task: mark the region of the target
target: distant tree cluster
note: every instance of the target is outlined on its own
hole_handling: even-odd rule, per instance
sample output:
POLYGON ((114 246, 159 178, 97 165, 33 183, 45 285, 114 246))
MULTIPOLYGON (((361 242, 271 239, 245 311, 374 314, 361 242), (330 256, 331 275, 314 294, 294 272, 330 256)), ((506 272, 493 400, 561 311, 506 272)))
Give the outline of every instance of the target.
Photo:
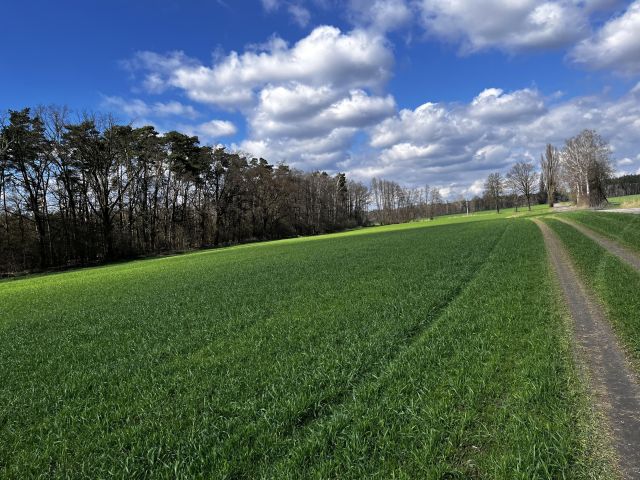
POLYGON ((490 174, 485 184, 485 198, 489 199, 498 212, 505 199, 505 190, 509 193, 516 208, 524 202, 531 210, 531 203, 536 197, 552 206, 558 197, 564 195, 578 205, 595 207, 607 202, 608 192, 613 191, 612 186, 617 185, 619 191, 626 192, 632 190, 633 182, 624 180, 616 184, 613 180, 613 168, 611 164, 609 144, 594 130, 584 130, 579 134, 567 140, 561 151, 549 143, 540 159, 540 173, 537 172, 533 163, 521 161, 513 165, 505 177, 498 172, 490 174))
MULTIPOLYGON (((455 199, 446 199, 439 188, 428 186, 411 188, 403 186, 393 181, 375 178, 371 182, 370 192, 371 198, 371 209, 369 213, 370 220, 376 224, 386 224, 399 223, 427 219, 434 219, 441 215, 469 214, 494 208, 495 203, 491 198, 476 195, 469 199, 459 194, 455 199)), ((500 203, 508 207, 513 206, 509 199, 502 198, 500 203)))
POLYGON ((348 180, 344 174, 331 176, 323 172, 304 173, 283 165, 272 165, 262 158, 252 158, 220 148, 200 145, 198 138, 173 131, 162 135, 149 126, 138 128, 119 124, 108 117, 87 116, 73 123, 65 109, 49 109, 9 111, 0 124, 0 272, 89 264, 102 261, 253 240, 271 239, 304 234, 315 234, 363 225, 367 222, 368 187, 348 180))

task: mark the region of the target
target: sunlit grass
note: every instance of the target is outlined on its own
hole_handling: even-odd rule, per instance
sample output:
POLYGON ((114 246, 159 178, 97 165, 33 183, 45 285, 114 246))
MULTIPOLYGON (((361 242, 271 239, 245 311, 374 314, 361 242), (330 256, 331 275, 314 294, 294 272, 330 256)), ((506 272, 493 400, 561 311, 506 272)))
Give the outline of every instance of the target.
POLYGON ((589 418, 574 373, 539 231, 531 222, 510 218, 507 213, 385 226, 329 235, 247 245, 164 258, 0 282, 0 477, 147 477, 272 478, 446 475, 512 478, 585 477, 603 467, 589 449, 589 418))
POLYGON ((611 204, 615 207, 626 208, 633 208, 640 207, 640 194, 636 195, 632 195, 617 197, 612 197, 608 199, 611 204))

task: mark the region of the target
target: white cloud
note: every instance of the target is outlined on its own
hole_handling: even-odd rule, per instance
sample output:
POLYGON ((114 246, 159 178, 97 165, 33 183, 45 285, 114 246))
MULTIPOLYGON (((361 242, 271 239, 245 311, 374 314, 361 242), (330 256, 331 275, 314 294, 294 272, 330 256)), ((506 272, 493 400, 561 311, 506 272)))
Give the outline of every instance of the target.
POLYGON ((147 103, 140 99, 126 99, 116 96, 104 96, 102 103, 103 108, 114 109, 125 114, 129 117, 134 120, 144 117, 156 117, 177 116, 189 118, 195 118, 200 114, 190 105, 186 105, 176 101, 147 103))
MULTIPOLYGON (((437 14, 423 18, 433 34, 464 43, 468 51, 494 47, 512 51, 560 44, 585 33, 588 12, 610 6, 610 0, 571 0, 550 2, 481 0, 477 2, 429 0, 411 4, 403 0, 376 0, 372 2, 350 1, 351 15, 359 15, 356 29, 347 33, 331 26, 320 26, 293 45, 276 36, 261 45, 248 46, 244 51, 217 55, 211 65, 205 65, 177 51, 164 56, 142 51, 127 65, 145 71, 145 85, 153 92, 174 89, 195 102, 239 110, 247 120, 247 137, 232 146, 245 152, 307 170, 345 171, 364 181, 375 175, 413 184, 447 185, 452 194, 477 194, 488 171, 506 169, 514 160, 525 159, 536 162, 547 141, 560 145, 565 139, 584 128, 595 128, 611 141, 617 158, 635 159, 624 167, 631 171, 639 167, 637 131, 640 127, 640 85, 616 101, 601 95, 568 99, 556 94, 544 96, 534 87, 511 91, 488 87, 467 104, 427 102, 417 108, 398 110, 393 97, 383 93, 394 63, 393 52, 384 34, 402 23, 411 8, 436 9, 437 14), (486 14, 498 10, 500 15, 486 14)), ((209 140, 238 133, 233 123, 218 118, 182 130, 209 140)), ((152 107, 157 114, 179 110, 179 105, 124 102, 131 111, 146 116, 152 107)), ((266 9, 294 5, 290 2, 267 2, 266 9)))
POLYGON ((251 137, 240 144, 240 148, 244 151, 276 161, 284 160, 296 167, 307 169, 336 169, 338 164, 348 160, 353 137, 361 129, 370 126, 395 113, 395 102, 391 96, 383 97, 371 96, 361 90, 353 90, 344 95, 338 95, 328 88, 312 89, 306 86, 295 85, 288 89, 282 86, 263 90, 260 103, 250 115, 249 120, 251 131, 251 137), (295 100, 291 104, 285 100, 295 100))
POLYGON ((335 27, 323 26, 316 28, 307 36, 290 47, 282 40, 276 37, 259 50, 248 50, 241 54, 231 52, 209 68, 187 57, 179 51, 163 56, 150 52, 139 52, 131 64, 147 71, 146 84, 151 83, 155 92, 160 88, 174 87, 183 90, 191 100, 227 107, 245 107, 255 101, 255 91, 270 84, 293 82, 314 86, 328 85, 334 88, 368 88, 379 89, 390 76, 393 63, 393 55, 384 37, 362 30, 343 33, 335 27))
POLYGON ((230 121, 214 119, 206 122, 195 125, 179 125, 178 130, 186 134, 196 136, 202 141, 210 143, 216 141, 220 138, 234 135, 238 132, 236 126, 230 121))
MULTIPOLYGON (((422 22, 428 33, 449 41, 461 42, 463 52, 471 52, 493 47, 509 51, 557 47, 569 44, 585 35, 589 27, 587 6, 584 2, 561 0, 541 2, 537 0, 420 0, 419 5, 422 15, 422 22)), ((588 5, 592 10, 595 5, 588 5)))
POLYGON ((371 135, 371 146, 378 148, 384 148, 400 142, 404 139, 414 142, 422 142, 426 140, 446 142, 450 138, 458 140, 469 140, 475 136, 481 135, 480 124, 469 117, 464 115, 459 115, 454 107, 433 103, 425 103, 414 110, 402 109, 397 116, 384 121, 373 129, 371 135))
POLYGON ((281 0, 261 0, 264 9, 269 12, 276 10, 280 7, 281 0))
POLYGON ((357 131, 352 128, 336 128, 324 137, 298 138, 247 139, 236 147, 242 151, 274 161, 283 160, 293 167, 309 170, 314 170, 318 169, 331 170, 335 169, 337 163, 344 161, 348 155, 353 136, 357 131))
POLYGON ((267 86, 260 92, 259 109, 259 115, 265 115, 276 121, 295 121, 315 114, 319 111, 328 107, 341 97, 342 92, 333 89, 329 86, 325 85, 318 87, 295 83, 288 86, 267 86))
POLYGON ((485 183, 484 179, 477 179, 467 188, 466 189, 463 193, 467 194, 471 194, 473 196, 477 196, 481 195, 484 190, 484 183, 485 183))
POLYGON ((383 163, 389 165, 408 160, 418 158, 423 159, 423 165, 433 166, 438 164, 442 159, 439 155, 443 153, 443 148, 440 144, 417 145, 408 142, 396 144, 383 151, 380 158, 383 163))
POLYGON ((345 96, 332 103, 326 102, 333 97, 333 92, 320 89, 320 95, 313 97, 306 96, 308 87, 298 85, 287 91, 284 87, 262 91, 262 101, 252 116, 250 121, 254 136, 261 138, 282 137, 305 138, 323 136, 337 128, 362 128, 373 124, 395 113, 395 103, 392 97, 373 97, 360 90, 352 90, 345 96), (286 108, 287 103, 281 103, 282 98, 295 98, 295 107, 291 109, 286 108))
POLYGON ((169 115, 182 116, 193 118, 198 116, 198 114, 193 107, 189 105, 185 105, 179 102, 175 101, 171 101, 166 103, 156 102, 152 105, 153 113, 159 116, 165 116, 169 115))
POLYGON ((351 162, 349 172, 362 179, 376 175, 419 186, 427 182, 433 185, 451 185, 452 195, 462 194, 469 195, 477 194, 486 175, 492 171, 505 171, 512 162, 522 159, 536 163, 547 142, 562 147, 564 140, 586 128, 595 129, 609 141, 614 151, 614 160, 619 172, 636 170, 640 165, 640 140, 636 133, 640 128, 640 93, 633 90, 618 99, 609 99, 601 95, 574 98, 557 103, 549 103, 535 90, 525 89, 507 93, 497 89, 486 89, 468 104, 426 103, 414 110, 402 109, 396 116, 384 120, 370 130, 370 146, 380 154, 359 157, 356 162, 351 162))
POLYGON ((294 23, 295 23, 302 28, 306 27, 309 23, 311 18, 311 13, 307 8, 303 6, 303 0, 261 0, 263 8, 267 13, 273 13, 277 11, 282 7, 286 7, 286 9, 294 23))
POLYGON ((474 117, 491 121, 499 120, 505 122, 517 121, 532 117, 541 114, 545 108, 543 99, 536 90, 527 89, 519 90, 510 94, 506 94, 500 89, 491 88, 485 90, 475 97, 470 106, 470 115, 474 117))
POLYGON ((610 20, 595 34, 579 43, 571 52, 571 56, 575 62, 593 69, 611 69, 628 74, 635 74, 640 73, 640 0, 635 0, 623 14, 610 20))
POLYGON ((201 124, 197 127, 196 131, 200 133, 201 135, 213 138, 224 136, 229 136, 233 135, 237 133, 237 129, 233 123, 229 121, 219 120, 212 120, 201 124))
POLYGON ((289 4, 287 8, 288 11, 295 23, 301 27, 305 27, 308 25, 311 18, 311 15, 308 9, 298 4, 289 4))
POLYGON ((355 24, 381 32, 392 31, 409 23, 412 17, 412 12, 405 0, 349 0, 349 14, 351 19, 355 24))
MULTIPOLYGON (((139 53, 130 64, 133 68, 144 69, 147 80, 152 77, 154 89, 173 88, 183 92, 191 100, 219 107, 239 109, 246 117, 249 128, 248 137, 238 146, 249 153, 263 156, 273 161, 284 160, 302 168, 328 168, 349 159, 352 140, 358 132, 394 114, 397 109, 393 97, 378 94, 391 74, 394 58, 386 39, 381 33, 364 29, 342 32, 335 27, 321 26, 291 46, 279 37, 272 37, 266 44, 249 46, 243 53, 233 52, 218 57, 211 66, 205 66, 179 52, 163 56, 147 52, 139 53)), ((277 4, 268 4, 266 8, 278 8, 277 4)), ((210 132, 209 137, 220 136, 210 132)))

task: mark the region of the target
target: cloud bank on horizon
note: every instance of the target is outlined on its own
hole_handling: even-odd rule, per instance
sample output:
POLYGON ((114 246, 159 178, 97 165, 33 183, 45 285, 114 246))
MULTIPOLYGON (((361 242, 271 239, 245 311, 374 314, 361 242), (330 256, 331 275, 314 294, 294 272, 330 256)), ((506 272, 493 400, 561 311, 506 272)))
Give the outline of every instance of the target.
POLYGON ((214 52, 211 62, 204 62, 182 51, 164 52, 140 51, 123 63, 134 78, 134 87, 156 101, 105 95, 103 105, 141 123, 152 123, 163 129, 176 128, 200 136, 204 142, 227 143, 228 147, 307 170, 343 171, 363 181, 380 176, 410 185, 437 184, 451 195, 480 193, 482 180, 490 171, 503 170, 520 158, 536 162, 548 141, 557 145, 586 127, 596 129, 611 143, 617 173, 640 173, 640 0, 624 3, 613 0, 518 0, 419 0, 351 0, 346 8, 331 0, 261 0, 265 15, 287 15, 294 24, 307 31, 288 41, 276 33, 259 45, 247 45, 242 51, 214 52), (541 91, 533 77, 528 85, 509 89, 499 85, 483 85, 470 100, 432 98, 427 90, 418 106, 401 105, 391 85, 396 75, 411 75, 411 69, 399 66, 398 42, 408 49, 417 42, 436 42, 453 57, 471 57, 491 50, 512 59, 560 51, 567 69, 606 75, 619 87, 616 92, 603 90, 571 95, 555 91, 541 91), (325 22, 314 25, 314 9, 344 17, 352 26, 343 29, 325 22))

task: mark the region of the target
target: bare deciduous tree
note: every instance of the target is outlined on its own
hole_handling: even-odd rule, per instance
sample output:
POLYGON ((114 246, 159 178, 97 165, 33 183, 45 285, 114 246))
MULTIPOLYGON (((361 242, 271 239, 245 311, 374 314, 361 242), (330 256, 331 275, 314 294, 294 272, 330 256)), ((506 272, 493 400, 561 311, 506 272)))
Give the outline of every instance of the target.
POLYGON ((596 132, 592 130, 584 130, 578 135, 567 140, 561 156, 563 175, 568 188, 578 205, 596 206, 606 201, 606 183, 613 173, 610 161, 610 149, 608 143, 596 132))
POLYGON ((440 206, 442 203, 442 196, 438 188, 435 187, 430 190, 429 219, 433 219, 439 214, 440 206))
POLYGON ((544 156, 541 156, 541 170, 542 172, 541 177, 547 193, 547 199, 549 207, 553 207, 555 198, 555 194, 558 186, 558 180, 560 161, 560 155, 557 149, 552 144, 547 144, 544 156))
POLYGON ((531 199, 535 186, 538 181, 538 175, 532 163, 521 161, 513 165, 507 175, 507 181, 510 186, 515 189, 516 193, 522 195, 526 200, 528 208, 531 211, 531 199))
POLYGON ((515 175, 514 176, 511 171, 507 173, 505 180, 505 188, 507 188, 511 194, 513 198, 514 208, 515 206, 515 212, 518 212, 519 207, 520 203, 520 187, 515 175))
POLYGON ((503 194, 505 182, 503 176, 498 172, 494 172, 489 175, 485 183, 484 190, 485 188, 485 195, 495 204, 496 212, 499 213, 500 211, 500 200, 503 194))

